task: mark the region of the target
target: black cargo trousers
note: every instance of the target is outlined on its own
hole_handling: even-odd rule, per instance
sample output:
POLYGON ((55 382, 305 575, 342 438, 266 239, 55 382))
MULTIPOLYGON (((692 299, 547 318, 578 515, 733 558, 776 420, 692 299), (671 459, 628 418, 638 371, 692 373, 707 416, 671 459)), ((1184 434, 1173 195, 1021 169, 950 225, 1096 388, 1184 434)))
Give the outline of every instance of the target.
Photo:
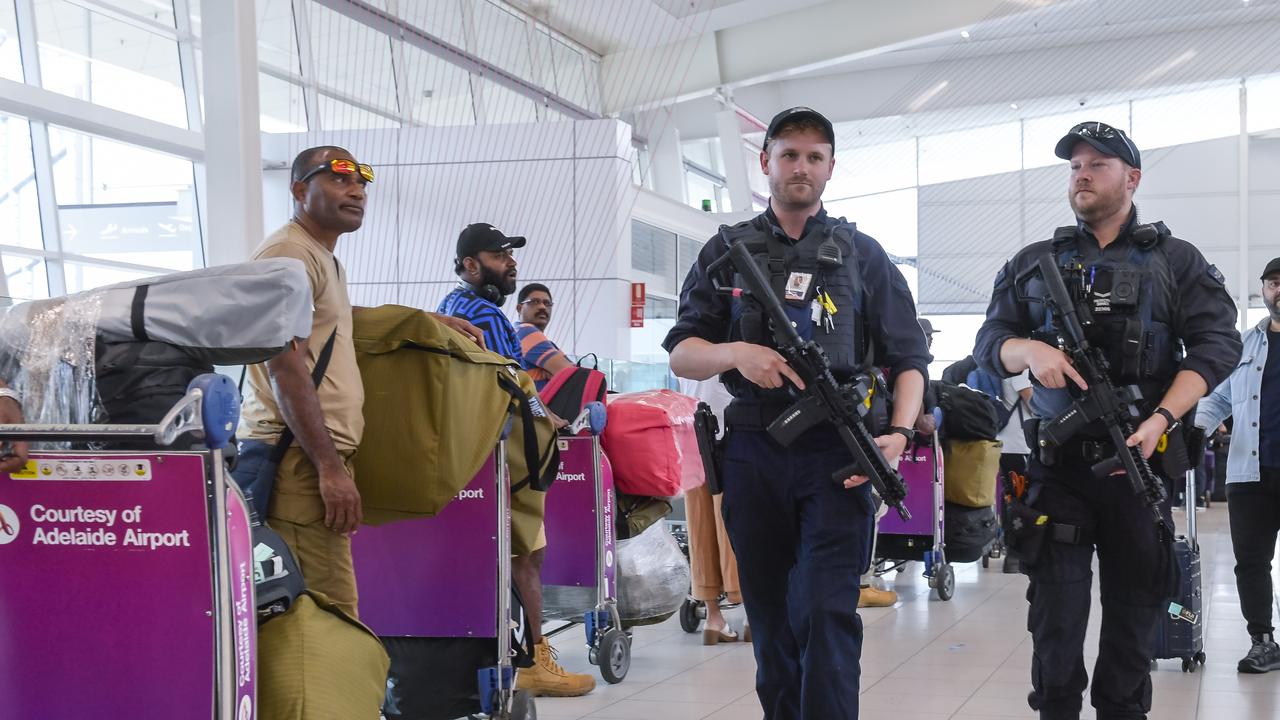
MULTIPOLYGON (((1054 523, 1080 528, 1073 542, 1068 532, 1059 531, 1057 539, 1046 538, 1036 558, 1022 557, 1023 571, 1030 576, 1028 626, 1033 638, 1034 652, 1031 671, 1033 691, 1028 700, 1043 720, 1078 720, 1088 677, 1084 663, 1084 643, 1091 606, 1092 564, 1095 549, 1098 557, 1102 619, 1100 643, 1091 692, 1098 720, 1142 720, 1151 707, 1150 663, 1156 632, 1178 576, 1169 544, 1161 540, 1150 510, 1143 505, 1124 474, 1098 478, 1070 442, 1053 468, 1044 466, 1033 454, 1028 466, 1030 480, 1037 494, 1031 505, 1054 523)), ((1170 513, 1167 502, 1162 512, 1168 522, 1170 513)))

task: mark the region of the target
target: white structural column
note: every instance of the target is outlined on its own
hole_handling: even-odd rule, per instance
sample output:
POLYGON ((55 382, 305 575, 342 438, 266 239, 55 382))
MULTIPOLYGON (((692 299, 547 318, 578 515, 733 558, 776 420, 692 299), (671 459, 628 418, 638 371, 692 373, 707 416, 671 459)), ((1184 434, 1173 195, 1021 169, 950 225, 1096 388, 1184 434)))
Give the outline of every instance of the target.
POLYGON ((208 225, 205 246, 207 264, 211 266, 244 261, 264 236, 258 78, 254 0, 221 0, 202 3, 203 65, 205 72, 205 152, 212 161, 206 163, 208 225))
POLYGON ((687 189, 685 179, 684 163, 678 131, 671 107, 663 107, 637 115, 637 132, 647 140, 648 145, 650 166, 647 171, 652 174, 654 191, 660 194, 683 204, 686 200, 687 189))
POLYGON ((1255 283, 1250 278, 1253 274, 1249 265, 1249 212, 1249 150, 1248 117, 1248 96, 1246 84, 1242 79, 1239 89, 1239 108, 1240 126, 1238 152, 1239 179, 1238 184, 1239 226, 1237 274, 1238 290, 1238 327, 1241 332, 1246 331, 1250 292, 1255 283))
POLYGON ((717 123, 724 174, 732 211, 736 212, 751 211, 753 207, 746 156, 743 150, 743 139, 741 131, 741 119, 734 108, 727 107, 717 112, 717 123))

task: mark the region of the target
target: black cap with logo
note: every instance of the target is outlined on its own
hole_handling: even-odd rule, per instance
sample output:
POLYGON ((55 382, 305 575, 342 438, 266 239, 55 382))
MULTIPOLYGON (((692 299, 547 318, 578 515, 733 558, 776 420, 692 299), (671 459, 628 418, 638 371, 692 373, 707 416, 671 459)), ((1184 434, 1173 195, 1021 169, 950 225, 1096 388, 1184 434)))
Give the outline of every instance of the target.
POLYGON ((1077 142, 1086 142, 1100 152, 1106 155, 1119 158, 1133 168, 1141 169, 1141 157, 1139 151, 1129 137, 1121 130, 1101 122, 1084 122, 1073 127, 1055 146, 1055 156, 1065 160, 1070 160, 1077 142))
POLYGON ((1262 274, 1260 279, 1265 279, 1274 274, 1280 274, 1280 256, 1270 261, 1266 266, 1262 274))
POLYGON ((461 259, 467 257, 476 257, 480 251, 502 252, 509 249, 525 247, 527 241, 525 237, 508 237, 492 225, 485 223, 474 223, 466 227, 461 233, 458 239, 456 249, 456 259, 461 259))
POLYGON ((826 117, 809 107, 798 106, 779 112, 770 122, 765 137, 765 145, 772 141, 782 129, 789 125, 806 120, 814 121, 822 127, 827 140, 834 148, 835 140, 833 125, 826 117))

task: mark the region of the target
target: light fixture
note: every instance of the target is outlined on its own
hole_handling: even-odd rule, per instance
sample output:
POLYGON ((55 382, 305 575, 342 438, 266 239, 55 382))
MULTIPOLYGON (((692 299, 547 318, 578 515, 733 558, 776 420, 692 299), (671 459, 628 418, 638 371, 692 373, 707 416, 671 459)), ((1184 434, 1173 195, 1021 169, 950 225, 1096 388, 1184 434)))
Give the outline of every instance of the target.
POLYGON ((961 38, 965 39, 966 40, 970 39, 971 36, 969 31, 967 30, 962 30, 960 33, 961 38))
POLYGON ((1010 103, 1010 108, 1016 111, 1019 107, 1017 103, 1010 103))

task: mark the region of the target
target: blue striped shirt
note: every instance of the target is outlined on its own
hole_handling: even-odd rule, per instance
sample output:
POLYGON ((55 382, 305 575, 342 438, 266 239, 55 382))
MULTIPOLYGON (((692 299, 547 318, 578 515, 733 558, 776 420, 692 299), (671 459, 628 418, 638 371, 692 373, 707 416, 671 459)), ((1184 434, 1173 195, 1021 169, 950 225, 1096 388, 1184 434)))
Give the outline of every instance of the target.
POLYGON ((497 305, 479 296, 468 287, 459 287, 450 292, 440 303, 437 313, 461 318, 470 322, 482 331, 487 349, 523 364, 523 356, 514 326, 497 305))

